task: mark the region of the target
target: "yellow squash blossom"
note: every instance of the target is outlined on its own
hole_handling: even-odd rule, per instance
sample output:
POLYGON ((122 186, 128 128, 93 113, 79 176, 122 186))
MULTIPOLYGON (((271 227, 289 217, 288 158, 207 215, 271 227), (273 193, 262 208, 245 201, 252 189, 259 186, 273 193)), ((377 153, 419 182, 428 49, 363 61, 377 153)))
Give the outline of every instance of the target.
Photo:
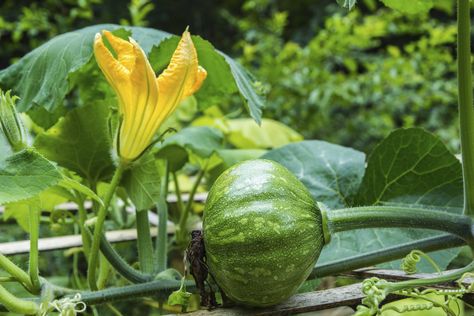
POLYGON ((131 38, 127 41, 115 36, 106 30, 101 34, 96 34, 94 45, 94 54, 100 68, 118 96, 122 118, 118 139, 118 153, 121 158, 130 161, 138 158, 149 145, 161 124, 176 108, 183 99, 191 95, 200 88, 207 75, 206 70, 198 65, 198 57, 189 32, 185 30, 167 68, 157 78, 145 54, 136 41, 131 38), (104 36, 114 51, 113 53, 104 45, 104 36))

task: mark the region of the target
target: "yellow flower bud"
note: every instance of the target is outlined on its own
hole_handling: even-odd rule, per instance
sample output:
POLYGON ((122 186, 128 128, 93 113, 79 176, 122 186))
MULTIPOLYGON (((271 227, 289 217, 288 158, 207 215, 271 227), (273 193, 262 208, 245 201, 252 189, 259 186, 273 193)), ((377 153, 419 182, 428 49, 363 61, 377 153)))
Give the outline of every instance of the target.
POLYGON ((125 160, 132 161, 139 157, 150 144, 159 127, 183 99, 191 95, 199 89, 207 75, 206 71, 198 65, 197 53, 193 44, 190 33, 186 30, 183 34, 167 68, 157 78, 145 54, 138 44, 131 38, 127 41, 115 36, 107 31, 96 35, 94 43, 94 52, 96 60, 106 78, 118 96, 122 120, 118 137, 118 155, 125 160), (116 58, 104 44, 103 36, 107 39, 114 51, 116 58))

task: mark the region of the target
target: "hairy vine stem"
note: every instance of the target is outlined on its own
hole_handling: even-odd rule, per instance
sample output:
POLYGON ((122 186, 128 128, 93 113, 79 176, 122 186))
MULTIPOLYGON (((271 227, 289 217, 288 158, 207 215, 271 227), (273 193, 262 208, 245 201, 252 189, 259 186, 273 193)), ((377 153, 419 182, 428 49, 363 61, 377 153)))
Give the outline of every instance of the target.
POLYGON ((366 207, 361 207, 338 209, 327 212, 327 224, 330 232, 334 233, 344 231, 365 228, 378 228, 401 227, 425 229, 429 229, 447 232, 460 237, 472 248, 474 247, 473 225, 473 221, 470 217, 441 211, 437 211, 418 208, 411 208, 395 206, 368 206, 366 207))
POLYGON ((148 210, 136 210, 136 218, 137 240, 137 245, 139 257, 140 268, 142 272, 147 273, 153 273, 155 260, 154 259, 154 251, 152 244, 152 240, 150 230, 150 225, 148 215, 148 210))
MULTIPOLYGON (((167 265, 167 257, 168 235, 167 229, 168 215, 167 194, 168 196, 169 169, 169 163, 167 160, 163 163, 165 164, 161 180, 160 196, 156 206, 159 220, 158 227, 158 234, 156 240, 156 261, 157 259, 156 268, 156 272, 159 273, 165 270, 167 265)), ((178 191, 177 196, 181 199, 178 191)))
POLYGON ((39 240, 40 218, 40 211, 36 205, 29 205, 29 217, 30 239, 29 267, 28 270, 32 286, 35 294, 39 293, 40 289, 39 270, 39 251, 38 244, 39 240))
POLYGON ((33 291, 33 285, 30 278, 28 274, 20 268, 14 263, 5 256, 4 255, 0 253, 0 267, 22 284, 27 290, 32 291, 33 291))
POLYGON ((77 199, 76 204, 78 205, 79 223, 79 227, 81 234, 84 255, 88 260, 90 251, 91 243, 90 235, 88 234, 86 225, 87 217, 87 212, 84 206, 84 200, 83 196, 79 193, 77 195, 77 199))
POLYGON ((323 264, 317 264, 313 270, 309 278, 323 277, 337 274, 343 272, 350 271, 403 258, 412 250, 417 249, 427 252, 446 249, 458 246, 465 245, 465 241, 454 235, 445 234, 439 236, 422 239, 387 248, 382 250, 378 250, 351 257, 333 261, 323 264))
POLYGON ((460 123, 461 145, 462 162, 464 186, 464 213, 474 217, 474 119, 472 73, 471 66, 471 39, 470 0, 458 0, 458 6, 457 17, 458 35, 457 39, 458 53, 457 66, 458 64, 458 95, 460 123))
POLYGON ((100 240, 100 249, 102 253, 107 260, 118 273, 122 276, 129 281, 133 283, 142 283, 150 281, 154 278, 152 275, 141 272, 137 270, 128 264, 116 251, 113 247, 107 240, 102 233, 100 240))
POLYGON ((36 302, 20 299, 8 292, 4 287, 0 285, 0 302, 5 306, 8 311, 25 315, 36 315, 39 310, 39 306, 36 302))
POLYGON ((88 268, 88 273, 87 277, 89 286, 92 290, 97 290, 96 276, 96 272, 98 260, 99 252, 100 241, 102 234, 103 227, 106 217, 109 205, 112 198, 118 185, 119 185, 123 173, 128 165, 125 161, 120 161, 118 166, 115 172, 110 185, 106 194, 103 200, 104 204, 99 209, 97 216, 97 220, 95 224, 94 231, 90 253, 88 268))

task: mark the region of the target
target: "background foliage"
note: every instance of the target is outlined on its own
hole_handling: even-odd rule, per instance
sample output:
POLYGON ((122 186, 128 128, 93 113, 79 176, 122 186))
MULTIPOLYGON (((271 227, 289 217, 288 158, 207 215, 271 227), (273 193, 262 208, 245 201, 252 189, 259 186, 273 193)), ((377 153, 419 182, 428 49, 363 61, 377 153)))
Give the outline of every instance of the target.
MULTIPOLYGON (((0 5, 0 39, 2 46, 0 53, 0 69, 56 34, 98 23, 116 23, 148 26, 179 34, 187 24, 192 31, 209 40, 215 47, 240 59, 259 79, 268 95, 264 117, 273 118, 288 125, 308 139, 315 138, 353 147, 367 152, 394 128, 417 126, 436 132, 451 150, 457 151, 459 145, 456 139, 456 88, 454 53, 454 1, 440 1, 428 14, 406 15, 384 8, 381 2, 370 0, 360 1, 354 11, 349 12, 332 1, 299 1, 295 3, 279 0, 219 1, 219 6, 209 0, 176 2, 172 1, 118 0, 19 1, 5 0, 0 5)), ((236 98, 234 102, 218 103, 222 111, 239 116, 240 99, 236 98)))

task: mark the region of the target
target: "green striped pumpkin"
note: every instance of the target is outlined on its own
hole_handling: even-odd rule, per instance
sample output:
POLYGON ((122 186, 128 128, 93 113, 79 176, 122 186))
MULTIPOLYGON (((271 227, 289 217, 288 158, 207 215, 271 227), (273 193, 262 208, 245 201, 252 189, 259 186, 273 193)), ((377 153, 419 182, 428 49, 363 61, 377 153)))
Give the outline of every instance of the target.
POLYGON ((258 159, 243 162, 228 169, 217 179, 209 193, 204 212, 203 225, 204 242, 209 270, 219 286, 229 298, 238 303, 251 306, 269 306, 283 301, 293 295, 308 276, 314 266, 324 244, 321 214, 307 189, 293 174, 280 164, 268 160, 258 159))

